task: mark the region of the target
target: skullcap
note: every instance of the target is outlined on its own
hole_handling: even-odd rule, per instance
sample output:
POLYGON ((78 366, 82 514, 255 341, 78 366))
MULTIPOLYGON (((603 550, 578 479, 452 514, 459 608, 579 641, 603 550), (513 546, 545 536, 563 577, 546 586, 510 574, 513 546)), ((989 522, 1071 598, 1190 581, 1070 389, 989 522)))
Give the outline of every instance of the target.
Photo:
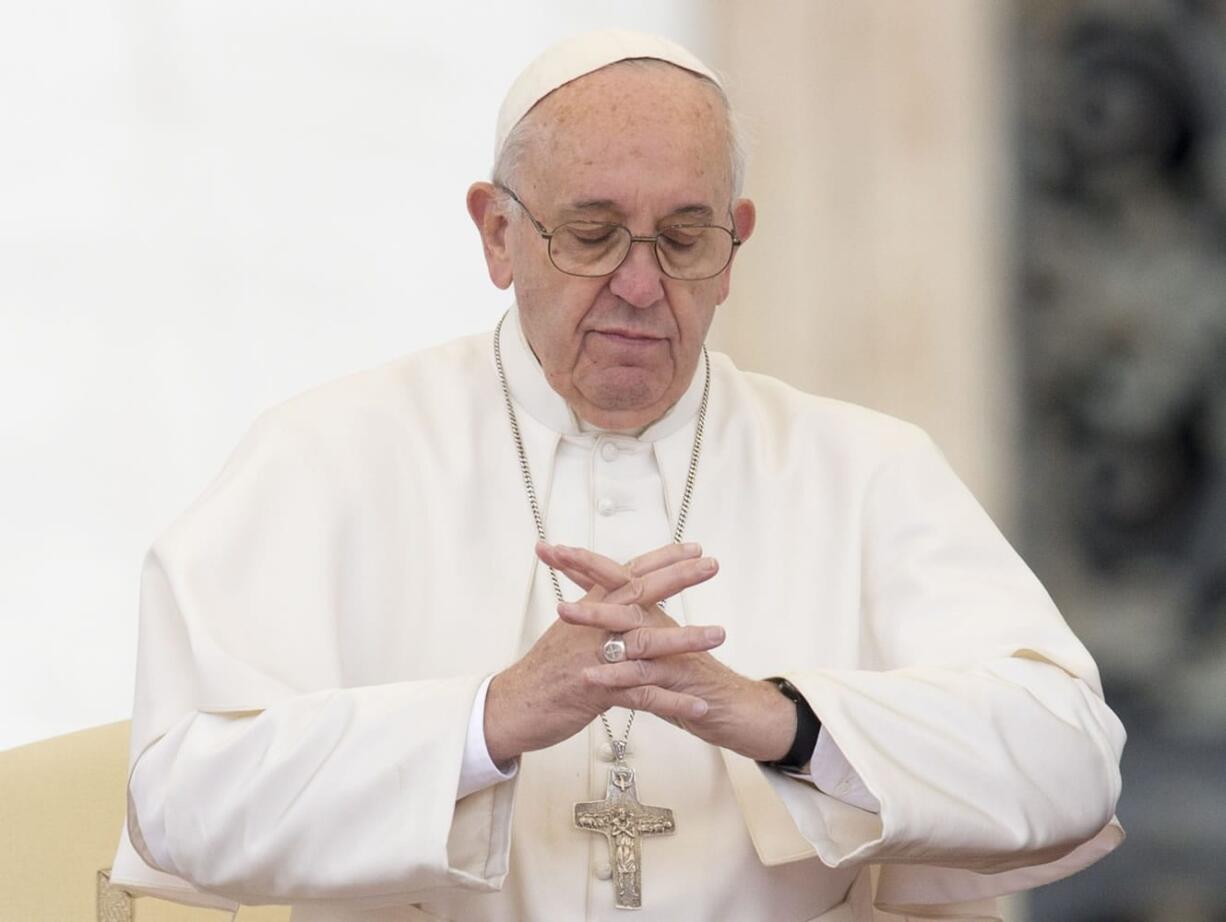
POLYGON ((685 48, 661 36, 618 30, 604 30, 585 33, 565 40, 552 46, 539 55, 513 82, 500 108, 496 129, 495 156, 496 162, 513 127, 543 98, 561 86, 589 73, 622 60, 647 58, 661 60, 698 74, 722 86, 716 74, 685 48))

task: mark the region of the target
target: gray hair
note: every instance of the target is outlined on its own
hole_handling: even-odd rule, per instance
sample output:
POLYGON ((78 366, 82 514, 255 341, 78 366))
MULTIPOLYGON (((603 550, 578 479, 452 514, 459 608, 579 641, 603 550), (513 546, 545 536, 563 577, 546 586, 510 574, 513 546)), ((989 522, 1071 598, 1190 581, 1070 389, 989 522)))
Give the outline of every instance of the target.
MULTIPOLYGON (((551 128, 533 109, 516 123, 508 134, 494 166, 492 180, 495 185, 517 189, 517 181, 526 162, 548 137, 551 128)), ((742 192, 748 155, 748 146, 744 124, 722 87, 700 74, 692 74, 696 78, 716 90, 726 118, 726 132, 733 199, 738 198, 742 192)), ((620 61, 608 66, 624 66, 646 69, 676 66, 668 62, 649 58, 636 58, 620 61)), ((509 197, 503 196, 502 207, 508 210, 511 203, 509 197)))

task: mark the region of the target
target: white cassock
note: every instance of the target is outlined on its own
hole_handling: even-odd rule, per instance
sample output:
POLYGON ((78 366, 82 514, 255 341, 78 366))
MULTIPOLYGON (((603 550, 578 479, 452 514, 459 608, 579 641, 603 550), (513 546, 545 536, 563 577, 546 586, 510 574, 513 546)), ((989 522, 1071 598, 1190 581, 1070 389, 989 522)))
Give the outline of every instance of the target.
MULTIPOLYGON (((154 543, 144 563, 128 815, 112 874, 119 886, 199 904, 293 903, 293 922, 617 919, 606 838, 573 828, 573 803, 603 798, 609 760, 600 724, 547 750, 525 754, 511 779, 482 773, 469 728, 484 680, 522 655, 556 615, 547 571, 534 556, 535 531, 496 376, 490 333, 427 350, 311 390, 260 415, 207 491, 154 543)), ((928 918, 995 919, 994 897, 1057 879, 1096 861, 1123 839, 1114 817, 1124 730, 1103 701, 1096 667, 1037 582, 919 428, 859 407, 802 393, 713 353, 709 416, 686 535, 722 564, 718 576, 670 601, 669 612, 683 623, 725 625, 728 639, 715 655, 746 676, 787 675, 824 723, 815 763, 821 788, 716 748, 647 713, 638 715, 629 744, 641 802, 672 808, 677 832, 642 842, 643 920, 872 922, 890 912, 928 918)), ((703 372, 669 413, 636 436, 583 428, 543 377, 511 311, 502 331, 503 358, 550 539, 623 559, 668 542, 686 475, 703 372)))

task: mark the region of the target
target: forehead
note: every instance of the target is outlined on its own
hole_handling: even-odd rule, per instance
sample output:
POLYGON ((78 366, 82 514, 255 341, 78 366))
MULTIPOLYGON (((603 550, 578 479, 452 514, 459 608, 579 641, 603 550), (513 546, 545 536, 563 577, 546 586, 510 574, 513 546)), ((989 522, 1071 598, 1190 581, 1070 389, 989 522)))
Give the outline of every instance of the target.
POLYGON ((726 115, 718 91, 710 82, 680 68, 660 61, 615 64, 574 80, 543 99, 530 116, 540 120, 541 136, 526 164, 530 181, 553 202, 608 200, 627 212, 643 207, 668 209, 668 201, 705 202, 713 208, 726 204, 731 183, 726 115))

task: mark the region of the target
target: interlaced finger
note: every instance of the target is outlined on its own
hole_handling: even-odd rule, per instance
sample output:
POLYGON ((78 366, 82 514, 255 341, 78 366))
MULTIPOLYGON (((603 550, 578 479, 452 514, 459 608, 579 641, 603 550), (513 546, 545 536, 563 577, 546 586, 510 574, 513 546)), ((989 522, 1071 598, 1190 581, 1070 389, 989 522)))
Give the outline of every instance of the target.
POLYGON ((645 685, 613 692, 610 697, 613 705, 649 712, 666 719, 675 720, 693 720, 705 716, 710 708, 702 698, 653 685, 645 685))
MULTIPOLYGON (((639 572, 632 572, 632 565, 624 565, 596 552, 577 547, 558 548, 566 565, 579 571, 595 584, 609 591, 618 589, 638 578, 642 578, 652 572, 640 562, 644 558, 639 558, 639 572)), ((664 563, 665 567, 675 564, 675 560, 669 560, 664 563)), ((657 554, 667 550, 667 546, 651 554, 657 554)), ((684 549, 685 545, 675 545, 684 549)))
POLYGON ((722 627, 679 626, 656 606, 646 609, 636 605, 623 605, 601 602, 582 601, 561 603, 558 607, 559 617, 566 623, 597 628, 610 632, 623 633, 627 648, 627 656, 631 658, 652 658, 691 652, 704 652, 722 644, 726 636, 722 627))
POLYGON ((620 565, 608 558, 585 549, 538 542, 536 548, 537 557, 554 569, 560 572, 586 592, 590 592, 597 584, 606 589, 622 586, 635 577, 650 573, 680 561, 697 558, 701 553, 701 547, 698 543, 668 544, 632 559, 626 565, 620 565), (602 571, 603 579, 597 578, 593 572, 591 564, 598 560, 603 564, 602 571))
POLYGON ((624 565, 627 579, 656 571, 681 560, 696 558, 702 554, 701 545, 693 542, 680 544, 670 543, 633 558, 624 565))
POLYGON ((719 646, 725 639, 724 629, 716 626, 702 627, 689 626, 685 627, 648 627, 632 630, 623 635, 627 658, 631 660, 645 660, 687 653, 704 652, 719 646))
POLYGON ((711 557, 686 558, 642 574, 631 574, 627 565, 619 564, 607 557, 582 548, 563 548, 561 558, 567 566, 585 576, 592 584, 608 591, 605 601, 610 601, 651 605, 684 589, 702 582, 714 576, 718 569, 718 563, 711 557))
MULTIPOLYGON (((693 559, 683 560, 642 576, 636 576, 619 587, 610 590, 604 598, 606 602, 633 603, 641 605, 653 605, 682 591, 712 578, 718 570, 718 565, 714 558, 704 557, 693 559)), ((604 582, 597 580, 598 585, 605 586, 604 582)))
POLYGON ((582 600, 575 602, 563 602, 558 605, 557 610, 561 619, 571 624, 594 627, 613 632, 625 632, 644 627, 661 617, 659 610, 653 607, 649 609, 641 606, 582 600))
POLYGON ((584 670, 584 677, 594 684, 610 689, 627 689, 647 685, 670 686, 677 670, 675 665, 651 659, 628 659, 622 662, 591 667, 584 670))

